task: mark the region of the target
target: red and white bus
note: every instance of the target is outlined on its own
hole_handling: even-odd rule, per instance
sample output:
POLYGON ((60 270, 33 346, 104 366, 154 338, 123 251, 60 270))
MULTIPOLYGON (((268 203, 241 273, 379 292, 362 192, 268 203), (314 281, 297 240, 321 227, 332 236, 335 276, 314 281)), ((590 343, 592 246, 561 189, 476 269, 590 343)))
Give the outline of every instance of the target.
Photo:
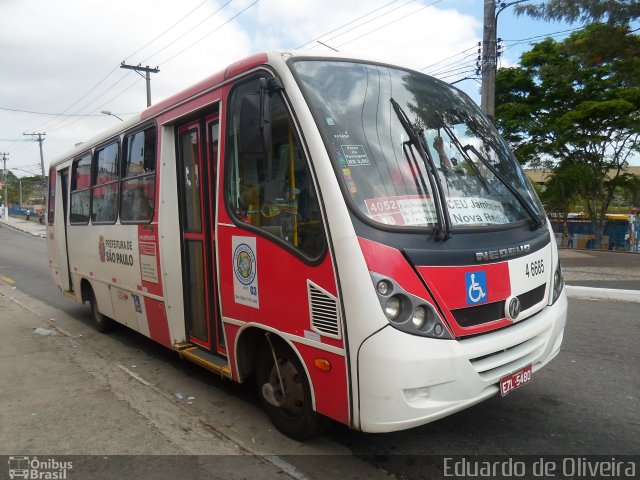
POLYGON ((466 95, 454 87, 406 68, 343 56, 313 56, 295 53, 261 53, 243 60, 84 143, 51 164, 48 216, 48 250, 52 276, 63 292, 81 302, 89 302, 98 330, 106 331, 115 321, 139 332, 212 371, 240 383, 255 378, 262 402, 274 424, 287 435, 302 439, 319 431, 329 418, 365 432, 393 431, 428 423, 526 383, 560 351, 567 307, 556 246, 542 206, 515 158, 492 125, 466 95))

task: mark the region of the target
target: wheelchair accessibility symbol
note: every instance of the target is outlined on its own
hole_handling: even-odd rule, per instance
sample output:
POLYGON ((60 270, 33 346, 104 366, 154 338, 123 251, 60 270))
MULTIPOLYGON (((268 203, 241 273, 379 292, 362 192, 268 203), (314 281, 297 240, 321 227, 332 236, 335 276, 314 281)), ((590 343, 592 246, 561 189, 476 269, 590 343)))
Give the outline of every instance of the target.
POLYGON ((478 271, 474 272, 465 272, 466 294, 467 305, 474 305, 487 302, 488 298, 487 297, 486 272, 482 271, 478 271))

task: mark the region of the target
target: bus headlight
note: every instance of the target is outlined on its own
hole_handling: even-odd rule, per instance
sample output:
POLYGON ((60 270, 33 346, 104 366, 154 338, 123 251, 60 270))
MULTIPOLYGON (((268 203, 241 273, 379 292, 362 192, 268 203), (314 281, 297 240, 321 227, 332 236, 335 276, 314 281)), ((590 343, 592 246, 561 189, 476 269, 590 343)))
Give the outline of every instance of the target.
POLYGON ((453 339, 451 333, 439 314, 436 307, 431 302, 413 295, 406 291, 390 278, 371 272, 373 284, 382 309, 391 326, 406 333, 427 337, 443 339, 453 339))
POLYGON ((559 262, 554 274, 553 283, 553 293, 552 304, 556 302, 560 295, 563 289, 564 285, 564 281, 561 266, 559 262))
POLYGON ((412 320, 414 326, 417 330, 421 330, 425 325, 427 321, 427 310, 423 306, 419 306, 414 309, 413 313, 412 320))
POLYGON ((389 320, 396 320, 399 316, 401 311, 402 305, 401 299, 396 296, 393 296, 386 301, 384 309, 385 314, 389 320))
POLYGON ((382 280, 380 281, 379 281, 376 287, 377 293, 381 295, 385 296, 391 293, 392 291, 391 283, 386 280, 382 280))

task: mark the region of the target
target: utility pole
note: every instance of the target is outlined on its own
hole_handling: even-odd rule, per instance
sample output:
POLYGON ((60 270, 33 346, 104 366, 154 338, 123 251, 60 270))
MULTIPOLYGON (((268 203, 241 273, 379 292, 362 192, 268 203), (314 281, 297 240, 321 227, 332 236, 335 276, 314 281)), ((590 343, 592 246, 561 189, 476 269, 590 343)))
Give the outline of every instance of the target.
POLYGON ((42 191, 41 189, 42 195, 43 203, 46 203, 46 194, 45 196, 46 188, 45 179, 46 179, 44 162, 43 151, 43 146, 44 136, 46 136, 46 133, 23 133, 23 135, 30 136, 39 143, 40 157, 41 168, 42 184, 42 191))
POLYGON ((496 29, 497 19, 495 11, 496 7, 495 0, 484 0, 484 21, 482 51, 481 72, 482 76, 481 95, 481 109, 492 122, 494 120, 495 112, 495 86, 497 61, 496 34, 496 29))
POLYGON ((4 165, 3 169, 4 191, 4 205, 3 214, 5 223, 9 222, 8 221, 8 196, 7 173, 7 169, 6 165, 7 157, 10 153, 2 153, 4 165))
POLYGON ((151 96, 150 77, 150 73, 158 73, 159 71, 158 67, 154 68, 150 68, 149 66, 143 67, 140 64, 136 66, 126 64, 123 60, 119 68, 130 69, 135 71, 146 79, 147 106, 147 107, 151 107, 151 96), (145 75, 143 75, 139 72, 145 72, 145 75))
POLYGON ((502 39, 497 39, 497 26, 499 14, 508 7, 524 2, 529 0, 515 0, 508 3, 500 2, 496 11, 496 0, 484 0, 484 23, 482 49, 481 71, 482 75, 481 100, 481 109, 492 122, 495 116, 495 89, 497 65, 497 59, 500 55, 498 43, 502 39))

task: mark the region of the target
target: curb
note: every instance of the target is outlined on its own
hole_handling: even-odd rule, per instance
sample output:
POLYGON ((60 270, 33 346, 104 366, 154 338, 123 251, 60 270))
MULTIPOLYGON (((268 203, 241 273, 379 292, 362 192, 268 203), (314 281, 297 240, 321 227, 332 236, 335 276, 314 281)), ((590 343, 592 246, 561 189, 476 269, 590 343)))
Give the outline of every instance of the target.
POLYGON ((40 233, 30 231, 20 228, 17 227, 7 222, 0 220, 1 224, 20 232, 26 233, 39 238, 45 238, 47 237, 46 232, 40 233))
POLYGON ((636 290, 629 290, 589 287, 565 285, 567 296, 571 298, 586 299, 609 300, 632 302, 636 302, 640 303, 640 291, 636 290))

